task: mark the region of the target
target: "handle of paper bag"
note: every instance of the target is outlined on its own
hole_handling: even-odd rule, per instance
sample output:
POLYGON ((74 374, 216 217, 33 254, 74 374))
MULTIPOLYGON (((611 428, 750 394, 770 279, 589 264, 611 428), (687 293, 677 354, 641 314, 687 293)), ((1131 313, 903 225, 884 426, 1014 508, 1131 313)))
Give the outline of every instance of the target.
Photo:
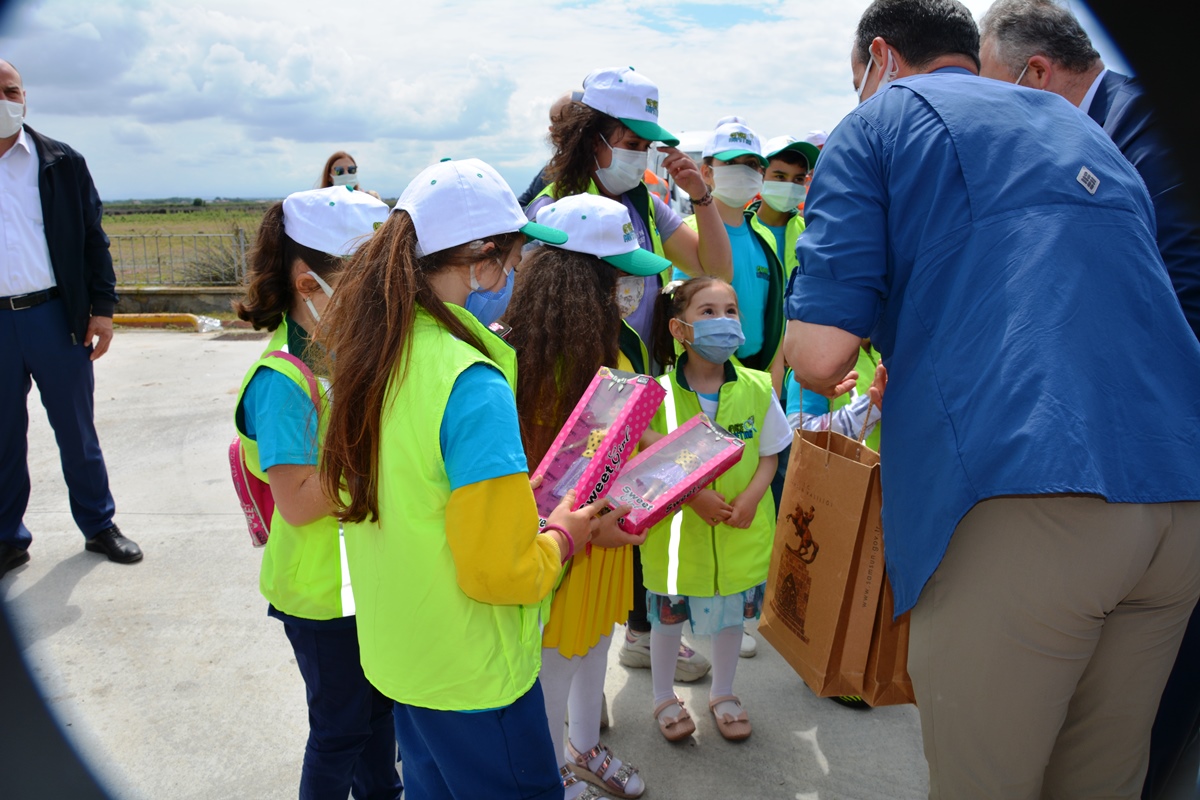
MULTIPOLYGON (((855 459, 858 460, 861 456, 861 449, 866 437, 870 418, 870 407, 864 418, 864 423, 857 437, 856 442, 858 446, 855 452, 855 459)), ((832 429, 832 417, 833 411, 831 408, 830 413, 830 425, 826 430, 827 436, 825 465, 827 468, 831 457, 832 429)))

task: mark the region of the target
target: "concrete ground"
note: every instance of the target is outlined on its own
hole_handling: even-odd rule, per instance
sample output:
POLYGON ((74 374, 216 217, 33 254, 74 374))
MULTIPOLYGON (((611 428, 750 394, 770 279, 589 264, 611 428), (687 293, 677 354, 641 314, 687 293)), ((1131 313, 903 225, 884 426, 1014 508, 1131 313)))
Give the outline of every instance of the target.
MULTIPOLYGON (((303 685, 280 624, 268 618, 256 585, 261 552, 252 548, 229 479, 226 450, 233 435, 232 408, 243 373, 265 342, 231 335, 122 330, 96 369, 96 418, 117 504, 117 522, 147 553, 143 563, 121 567, 86 551, 70 516, 56 448, 34 389, 30 399, 29 464, 34 487, 25 521, 33 533, 32 560, 0 581, 24 657, 62 728, 114 797, 174 800, 197 798, 295 798, 307 726, 303 685)), ((857 712, 814 697, 772 647, 760 639, 757 658, 741 661, 736 683, 756 730, 742 745, 722 741, 705 711, 710 679, 679 687, 698 721, 694 739, 676 746, 664 742, 650 716, 650 672, 625 670, 611 650, 606 691, 614 722, 604 741, 640 767, 651 798, 824 800, 925 797, 928 787, 917 713, 912 705, 857 712)), ((692 643, 706 652, 706 639, 692 643)))

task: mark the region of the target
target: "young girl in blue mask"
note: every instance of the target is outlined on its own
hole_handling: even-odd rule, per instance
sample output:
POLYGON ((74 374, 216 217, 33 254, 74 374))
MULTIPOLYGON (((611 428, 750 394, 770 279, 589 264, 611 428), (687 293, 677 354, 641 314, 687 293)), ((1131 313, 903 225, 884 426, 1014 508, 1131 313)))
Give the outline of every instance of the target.
POLYGON ((659 380, 668 393, 650 428, 660 434, 668 433, 666 404, 674 404, 675 420, 684 421, 702 413, 745 442, 742 460, 685 504, 679 525, 669 518, 652 528, 641 549, 651 626, 651 663, 655 718, 664 737, 675 742, 694 733, 695 724, 672 686, 674 662, 685 622, 690 622, 692 633, 712 636, 712 685, 709 704, 720 735, 729 740, 743 740, 752 733, 748 717, 733 689, 745 620, 760 616, 775 527, 775 506, 768 490, 777 465, 777 455, 790 443, 792 434, 766 372, 741 367, 731 356, 744 341, 736 293, 724 280, 706 276, 667 285, 659 299, 655 317, 661 359, 676 366, 659 380), (683 352, 675 359, 673 341, 681 343, 683 352))

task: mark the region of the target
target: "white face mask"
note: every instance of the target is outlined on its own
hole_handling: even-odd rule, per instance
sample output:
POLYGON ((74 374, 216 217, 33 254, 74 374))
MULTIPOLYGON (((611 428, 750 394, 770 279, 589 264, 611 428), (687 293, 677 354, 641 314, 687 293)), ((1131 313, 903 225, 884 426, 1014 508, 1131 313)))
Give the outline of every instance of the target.
POLYGON ((6 138, 17 134, 21 129, 24 113, 24 104, 3 99, 0 103, 0 138, 6 138))
POLYGON ((764 181, 760 192, 765 202, 776 211, 783 213, 796 212, 799 204, 805 200, 808 188, 802 184, 797 184, 790 181, 764 181))
MULTIPOLYGON (((898 66, 890 49, 888 51, 887 67, 883 69, 879 83, 871 96, 877 94, 896 78, 898 71, 898 66)), ((871 71, 876 63, 874 55, 872 53, 870 62, 865 70, 857 91, 859 101, 860 105, 864 99, 863 95, 867 81, 871 71)))
POLYGON ((643 180, 648 162, 648 153, 620 148, 614 148, 605 141, 605 145, 609 147, 611 154, 610 167, 597 168, 596 177, 607 191, 615 195, 620 195, 633 189, 643 180))
POLYGON ((616 298, 622 320, 632 314, 642 302, 645 291, 645 278, 640 276, 621 276, 618 280, 616 290, 616 298))
POLYGON ((713 196, 727 205, 735 207, 742 207, 757 195, 763 187, 763 175, 754 168, 740 164, 712 167, 714 181, 713 196))
POLYGON ((341 175, 336 175, 332 176, 332 181, 334 186, 347 186, 345 185, 356 186, 359 184, 360 176, 357 172, 354 174, 344 173, 341 175))
MULTIPOLYGON (((314 272, 310 271, 305 274, 313 278, 318 284, 327 297, 331 298, 333 294, 333 289, 327 282, 314 272)), ((320 322, 320 316, 310 298, 305 296, 304 302, 315 321, 320 322)))

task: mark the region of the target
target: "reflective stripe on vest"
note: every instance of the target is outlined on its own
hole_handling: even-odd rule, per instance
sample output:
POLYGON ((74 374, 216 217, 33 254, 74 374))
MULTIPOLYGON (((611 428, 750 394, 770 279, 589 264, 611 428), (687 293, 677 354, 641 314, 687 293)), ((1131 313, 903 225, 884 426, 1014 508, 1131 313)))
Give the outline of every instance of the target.
MULTIPOLYGON (((668 593, 672 595, 678 595, 679 553, 683 519, 683 505, 673 516, 670 529, 670 543, 668 549, 668 593)), ((658 380, 666 392, 664 405, 667 433, 670 434, 678 428, 677 410, 675 404, 673 384, 668 374, 658 380)))

